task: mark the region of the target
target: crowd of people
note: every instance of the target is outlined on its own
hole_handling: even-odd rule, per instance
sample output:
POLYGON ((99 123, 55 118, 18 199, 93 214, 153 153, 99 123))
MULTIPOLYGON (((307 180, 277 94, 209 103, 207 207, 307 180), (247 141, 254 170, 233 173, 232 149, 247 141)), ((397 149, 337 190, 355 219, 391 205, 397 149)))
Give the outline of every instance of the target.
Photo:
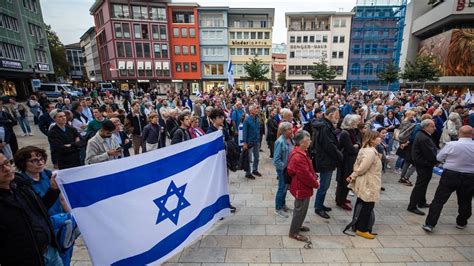
POLYGON ((20 260, 31 265, 69 265, 72 248, 61 248, 49 216, 68 212, 51 171, 46 169, 47 151, 33 146, 19 148, 13 127, 19 124, 24 136, 32 136, 28 111, 33 115, 33 121, 48 141, 53 169, 64 169, 118 159, 148 152, 221 130, 226 142, 228 164, 245 171, 245 178, 252 180, 263 176, 259 171, 260 158, 263 154, 262 145, 266 144, 278 178, 275 200, 275 215, 285 218, 292 216, 289 238, 309 242, 302 232, 310 230, 303 225, 315 188, 314 212, 324 219, 329 219, 331 210, 327 203, 326 196, 334 174, 337 183, 335 197, 337 207, 353 212, 353 219, 343 232, 349 231, 370 240, 377 236, 373 229, 375 217, 373 209, 383 190, 383 174, 390 169, 400 175, 400 185, 412 186, 411 175, 416 171, 417 175, 407 210, 418 215, 426 215, 421 209, 430 208, 423 230, 433 231, 442 209, 452 192, 457 191, 459 212, 456 222, 459 229, 464 229, 471 214, 471 205, 474 188, 474 104, 466 102, 464 95, 454 93, 438 94, 420 94, 369 92, 350 92, 318 89, 315 95, 308 95, 302 87, 296 87, 288 91, 278 90, 249 92, 215 89, 198 97, 193 96, 186 90, 159 95, 153 90, 146 93, 141 90, 99 94, 97 90, 85 91, 85 97, 78 99, 61 98, 50 102, 45 95, 32 95, 25 105, 12 98, 6 103, 0 102, 0 218, 1 249, 0 264, 14 264, 20 260), (427 201, 426 192, 435 167, 442 164, 443 168, 441 180, 431 205, 427 201), (286 203, 288 190, 295 199, 293 210, 286 203), (355 195, 357 199, 353 203, 347 195, 355 195))

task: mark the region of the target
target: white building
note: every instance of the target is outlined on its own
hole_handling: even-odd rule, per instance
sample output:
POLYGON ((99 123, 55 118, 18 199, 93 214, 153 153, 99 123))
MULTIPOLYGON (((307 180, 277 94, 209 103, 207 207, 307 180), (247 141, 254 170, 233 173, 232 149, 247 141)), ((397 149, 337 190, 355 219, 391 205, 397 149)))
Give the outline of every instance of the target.
POLYGON ((411 1, 407 6, 406 19, 400 61, 400 67, 403 69, 407 61, 414 61, 418 55, 429 55, 433 56, 442 73, 439 81, 426 83, 431 89, 458 90, 474 89, 474 46, 469 44, 474 43, 474 1, 456 0, 440 0, 430 5, 425 1, 411 1))
POLYGON ((314 81, 310 74, 313 69, 314 64, 324 58, 331 67, 335 68, 337 75, 334 81, 328 84, 342 87, 345 83, 347 75, 351 27, 351 21, 354 13, 350 12, 300 12, 296 13, 286 13, 287 41, 287 69, 286 74, 288 86, 301 85, 305 82, 314 81))
POLYGON ((92 82, 98 82, 102 81, 102 76, 101 72, 100 65, 99 55, 96 42, 96 37, 95 28, 91 27, 81 36, 80 40, 80 44, 83 54, 84 61, 84 65, 87 74, 87 78, 92 82))

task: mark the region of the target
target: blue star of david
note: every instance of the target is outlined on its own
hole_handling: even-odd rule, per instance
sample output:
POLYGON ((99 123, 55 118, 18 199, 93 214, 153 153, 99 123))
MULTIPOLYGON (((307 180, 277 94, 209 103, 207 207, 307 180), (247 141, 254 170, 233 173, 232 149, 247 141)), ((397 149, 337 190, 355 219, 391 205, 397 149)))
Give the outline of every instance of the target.
POLYGON ((159 212, 156 223, 157 224, 169 218, 176 226, 179 218, 179 212, 190 205, 190 204, 184 197, 185 190, 187 183, 178 188, 172 180, 167 190, 166 194, 154 200, 154 203, 159 207, 159 212), (178 196, 178 204, 174 210, 168 210, 165 205, 170 197, 174 195, 178 196))

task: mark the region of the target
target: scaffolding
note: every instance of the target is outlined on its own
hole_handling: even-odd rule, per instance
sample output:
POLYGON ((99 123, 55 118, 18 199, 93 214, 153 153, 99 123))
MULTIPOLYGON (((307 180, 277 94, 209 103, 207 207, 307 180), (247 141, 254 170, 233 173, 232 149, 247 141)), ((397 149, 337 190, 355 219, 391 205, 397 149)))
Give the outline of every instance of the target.
POLYGON ((356 6, 353 11, 355 14, 352 21, 348 76, 347 81, 347 90, 357 89, 368 90, 399 90, 399 85, 398 81, 391 84, 380 80, 376 75, 384 70, 386 64, 392 63, 396 66, 399 65, 405 19, 407 0, 358 0, 356 6))

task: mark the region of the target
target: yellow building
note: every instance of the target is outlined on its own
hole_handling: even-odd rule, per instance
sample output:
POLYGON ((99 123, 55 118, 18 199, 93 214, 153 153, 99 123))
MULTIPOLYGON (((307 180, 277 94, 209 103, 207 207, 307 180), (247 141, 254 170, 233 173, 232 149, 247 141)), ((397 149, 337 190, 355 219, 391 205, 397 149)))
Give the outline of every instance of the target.
POLYGON ((269 82, 271 78, 272 48, 272 31, 274 20, 274 8, 230 8, 228 13, 229 49, 230 58, 234 67, 234 72, 235 88, 252 90, 259 89, 269 90, 269 82), (268 67, 269 71, 266 76, 268 80, 264 81, 253 81, 248 78, 244 68, 245 63, 250 62, 255 55, 268 67))

